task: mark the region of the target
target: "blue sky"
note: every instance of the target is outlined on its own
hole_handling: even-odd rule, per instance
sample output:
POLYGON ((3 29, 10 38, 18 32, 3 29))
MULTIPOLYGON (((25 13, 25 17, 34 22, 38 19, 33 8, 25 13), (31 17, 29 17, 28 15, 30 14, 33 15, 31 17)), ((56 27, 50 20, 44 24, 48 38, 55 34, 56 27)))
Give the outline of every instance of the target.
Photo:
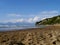
POLYGON ((60 14, 60 0, 0 0, 0 22, 14 22, 12 23, 19 22, 24 22, 33 23, 40 20, 54 16, 60 14))

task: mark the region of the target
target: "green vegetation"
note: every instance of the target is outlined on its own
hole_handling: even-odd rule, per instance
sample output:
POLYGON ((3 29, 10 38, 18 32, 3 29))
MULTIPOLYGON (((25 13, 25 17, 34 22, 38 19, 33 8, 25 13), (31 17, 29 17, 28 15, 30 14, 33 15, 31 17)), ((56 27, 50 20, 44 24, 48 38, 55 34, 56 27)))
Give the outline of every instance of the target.
POLYGON ((38 22, 36 22, 36 25, 51 25, 56 24, 60 24, 60 15, 56 16, 55 16, 51 18, 47 18, 38 22))

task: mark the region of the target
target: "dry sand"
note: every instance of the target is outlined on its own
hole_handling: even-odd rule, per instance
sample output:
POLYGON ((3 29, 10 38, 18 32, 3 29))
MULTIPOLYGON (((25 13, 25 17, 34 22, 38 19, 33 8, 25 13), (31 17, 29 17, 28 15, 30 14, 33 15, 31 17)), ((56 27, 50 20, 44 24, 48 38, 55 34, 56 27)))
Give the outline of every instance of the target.
POLYGON ((0 45, 60 45, 60 26, 48 26, 45 28, 37 28, 31 29, 19 30, 17 31, 18 30, 12 31, 0 32, 0 45))

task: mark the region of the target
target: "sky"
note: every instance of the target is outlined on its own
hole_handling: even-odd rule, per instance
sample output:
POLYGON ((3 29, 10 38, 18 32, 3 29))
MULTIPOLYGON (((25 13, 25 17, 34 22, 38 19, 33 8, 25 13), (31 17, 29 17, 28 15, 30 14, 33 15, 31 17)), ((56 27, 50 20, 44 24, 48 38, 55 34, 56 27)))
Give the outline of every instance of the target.
POLYGON ((5 23, 10 22, 14 23, 19 22, 24 23, 22 22, 30 23, 34 23, 38 21, 43 20, 43 19, 52 17, 60 14, 60 0, 0 0, 0 22, 5 23))

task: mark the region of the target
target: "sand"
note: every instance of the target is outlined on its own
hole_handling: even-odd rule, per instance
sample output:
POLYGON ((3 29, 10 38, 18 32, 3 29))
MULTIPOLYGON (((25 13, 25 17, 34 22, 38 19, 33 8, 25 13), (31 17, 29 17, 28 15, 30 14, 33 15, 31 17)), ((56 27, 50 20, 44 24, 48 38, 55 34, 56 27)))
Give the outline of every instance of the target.
POLYGON ((0 45, 60 45, 60 26, 48 26, 44 28, 34 28, 30 29, 18 30, 12 31, 0 32, 0 45))

